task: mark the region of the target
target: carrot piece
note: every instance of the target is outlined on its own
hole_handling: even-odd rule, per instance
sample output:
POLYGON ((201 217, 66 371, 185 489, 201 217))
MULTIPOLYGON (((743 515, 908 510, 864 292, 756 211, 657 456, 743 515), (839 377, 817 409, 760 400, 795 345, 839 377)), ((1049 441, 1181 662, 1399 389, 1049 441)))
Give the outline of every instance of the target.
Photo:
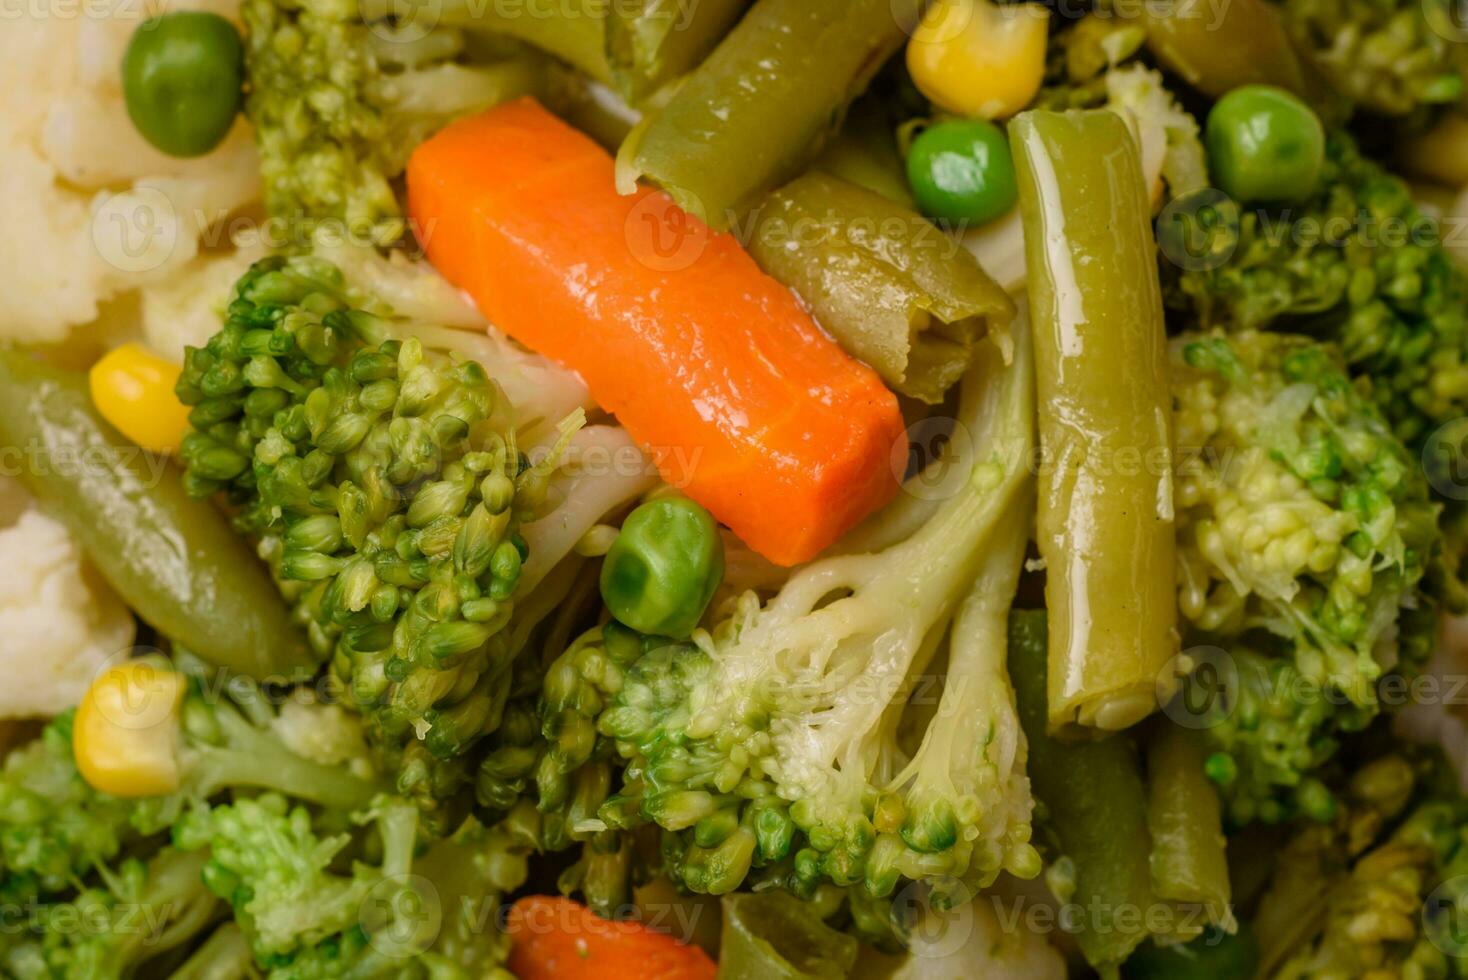
POLYGON ((515 901, 507 918, 507 931, 513 942, 507 966, 521 980, 715 980, 718 967, 702 949, 680 942, 672 936, 636 922, 603 920, 579 903, 562 897, 532 896, 515 901))
POLYGON ((581 372, 595 399, 651 451, 665 480, 683 489, 764 556, 784 566, 806 561, 894 495, 900 473, 891 460, 906 457, 903 425, 895 397, 871 370, 848 357, 817 325, 790 291, 763 273, 732 235, 715 233, 660 192, 646 187, 627 197, 615 192, 613 159, 599 146, 527 98, 457 121, 417 148, 408 165, 409 211, 431 262, 451 281, 467 291, 490 321, 533 349, 581 372))

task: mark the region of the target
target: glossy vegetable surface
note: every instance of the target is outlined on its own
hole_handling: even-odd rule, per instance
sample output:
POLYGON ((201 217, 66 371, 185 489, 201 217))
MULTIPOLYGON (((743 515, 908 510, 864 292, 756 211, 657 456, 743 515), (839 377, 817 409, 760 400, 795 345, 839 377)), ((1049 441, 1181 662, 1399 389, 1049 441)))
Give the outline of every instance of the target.
POLYGON ((0 352, 0 444, 17 449, 25 462, 18 476, 43 505, 69 528, 108 583, 149 624, 212 663, 259 679, 313 670, 302 634, 291 624, 285 604, 246 542, 230 528, 228 520, 209 503, 188 497, 177 470, 130 443, 99 417, 91 403, 85 377, 49 367, 19 351, 0 352))
POLYGON ((1232 925, 1231 888, 1226 858, 1221 809, 1217 792, 1204 773, 1204 752, 1192 731, 1169 721, 1159 722, 1147 742, 1148 822, 1152 843, 1150 865, 1154 889, 1160 898, 1196 905, 1206 910, 1210 921, 1232 925))
POLYGON ((128 114, 136 128, 153 146, 173 156, 190 157, 206 154, 222 141, 232 126, 243 100, 243 45, 235 26, 215 13, 180 10, 147 20, 133 34, 122 63, 123 90, 128 114))
POLYGON ((1067 898, 1080 917, 1076 939, 1090 964, 1099 967, 1122 963, 1147 935, 1143 927, 1119 928, 1114 916, 1122 909, 1142 910, 1157 907, 1149 870, 1150 839, 1147 823, 1146 793, 1137 756, 1129 737, 1116 735, 1094 742, 1065 743, 1048 734, 1047 664, 1055 662, 1047 653, 1046 612, 1016 611, 1010 614, 1008 667, 1029 752, 1027 769, 1037 801, 1045 806, 1047 824, 1073 868, 1073 890, 1067 898))
POLYGON ((787 289, 765 275, 731 236, 714 234, 650 188, 626 198, 613 189, 612 161, 602 149, 528 99, 459 121, 419 147, 408 167, 410 210, 422 226, 436 229, 426 242, 429 258, 448 279, 467 290, 490 321, 539 352, 579 369, 595 397, 656 457, 662 474, 768 558, 786 565, 807 560, 894 494, 897 481, 888 460, 903 431, 895 399, 874 373, 847 357, 816 325, 787 289))
POLYGON ((749 5, 750 0, 700 0, 692 4, 678 0, 637 0, 610 4, 606 27, 607 55, 613 79, 622 95, 633 104, 640 102, 663 86, 693 69, 711 52, 749 5))
POLYGON ((1033 3, 993 3, 988 0, 935 0, 927 9, 906 50, 906 63, 914 83, 933 103, 948 113, 983 119, 1007 119, 1027 106, 1039 91, 1045 73, 1049 16, 1044 6, 1033 3))
POLYGON ((615 922, 601 919, 579 903, 560 897, 532 896, 518 900, 510 909, 505 930, 515 942, 506 965, 519 980, 713 980, 719 973, 713 961, 698 947, 683 944, 672 936, 636 922, 615 922))
POLYGON ((130 343, 116 348, 97 361, 89 371, 88 380, 93 403, 107 421, 142 448, 158 453, 176 453, 189 429, 188 408, 179 401, 174 391, 180 370, 179 366, 152 353, 138 344, 130 343))
POLYGON ((601 596, 615 619, 643 634, 683 638, 692 633, 722 579, 724 568, 724 549, 718 527, 707 511, 689 499, 671 497, 654 500, 637 507, 624 521, 620 532, 604 559, 600 578, 601 596))
POLYGON ((894 390, 929 403, 937 403, 973 362, 976 344, 989 329, 1003 330, 1014 316, 1014 305, 972 256, 918 214, 873 192, 823 174, 812 173, 780 189, 762 206, 750 249, 767 273, 794 289, 844 349, 873 368, 894 390))
POLYGON ((1035 111, 1016 118, 1010 131, 1018 169, 1029 273, 1028 293, 1035 339, 1042 453, 1037 538, 1046 564, 1046 604, 1053 638, 1049 676, 1051 727, 1126 729, 1156 708, 1158 679, 1175 651, 1174 529, 1171 493, 1172 437, 1165 334, 1149 200, 1134 139, 1121 116, 1104 110, 1061 113, 1035 111))
POLYGON ((928 127, 912 142, 907 161, 909 183, 920 209, 931 217, 969 226, 987 223, 1009 211, 1017 200, 1015 171, 1007 141, 997 126, 982 120, 946 120, 928 127))
POLYGON ((759 0, 709 57, 683 83, 669 101, 633 131, 617 156, 619 188, 630 192, 632 181, 641 177, 666 190, 681 207, 721 231, 773 189, 799 174, 837 130, 849 103, 863 91, 877 69, 904 42, 903 17, 913 24, 922 0, 759 0))
POLYGON ((1205 136, 1214 184, 1243 203, 1289 203, 1307 200, 1317 189, 1325 161, 1325 132, 1320 120, 1310 108, 1288 92, 1273 86, 1253 85, 1232 90, 1215 104, 1208 117, 1205 136))

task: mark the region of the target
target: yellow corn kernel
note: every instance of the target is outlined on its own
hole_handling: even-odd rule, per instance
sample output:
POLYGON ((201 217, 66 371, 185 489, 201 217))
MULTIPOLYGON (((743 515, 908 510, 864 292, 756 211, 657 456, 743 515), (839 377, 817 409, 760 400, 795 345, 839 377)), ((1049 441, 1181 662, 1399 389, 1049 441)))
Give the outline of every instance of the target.
POLYGON ((188 408, 179 402, 174 390, 180 371, 179 366, 155 355, 138 344, 129 343, 112 350, 93 365, 89 376, 91 396, 99 412, 117 429, 142 448, 157 452, 176 453, 188 429, 188 408))
POLYGON ((99 791, 123 797, 161 796, 179 789, 181 778, 178 756, 180 729, 179 709, 187 687, 184 677, 149 661, 131 661, 104 671, 92 685, 77 708, 73 728, 73 753, 79 770, 88 783, 99 791))
POLYGON ((997 5, 986 0, 938 0, 929 8, 909 42, 906 55, 909 71, 917 87, 937 106, 956 115, 998 120, 1016 114, 1034 99, 1044 78, 1049 13, 1038 4, 1026 3, 997 5))

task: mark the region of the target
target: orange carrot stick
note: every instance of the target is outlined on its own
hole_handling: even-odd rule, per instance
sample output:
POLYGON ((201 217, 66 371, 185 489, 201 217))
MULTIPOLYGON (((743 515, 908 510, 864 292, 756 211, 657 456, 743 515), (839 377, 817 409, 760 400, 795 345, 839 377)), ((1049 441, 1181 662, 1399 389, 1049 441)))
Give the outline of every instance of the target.
POLYGON ((518 900, 509 911, 506 930, 514 942, 507 966, 521 980, 715 980, 717 967, 705 951, 636 922, 602 920, 581 904, 561 897, 533 896, 518 900))
POLYGON ((418 147, 408 166, 409 210, 430 260, 448 279, 468 291, 488 319, 526 345, 581 372, 598 404, 615 414, 632 435, 652 452, 663 474, 769 559, 786 566, 807 560, 892 496, 898 483, 891 460, 904 435, 896 400, 871 370, 848 357, 819 328, 790 291, 764 274, 731 235, 714 233, 659 192, 645 187, 626 197, 614 190, 614 161, 599 146, 527 98, 457 122, 418 147))

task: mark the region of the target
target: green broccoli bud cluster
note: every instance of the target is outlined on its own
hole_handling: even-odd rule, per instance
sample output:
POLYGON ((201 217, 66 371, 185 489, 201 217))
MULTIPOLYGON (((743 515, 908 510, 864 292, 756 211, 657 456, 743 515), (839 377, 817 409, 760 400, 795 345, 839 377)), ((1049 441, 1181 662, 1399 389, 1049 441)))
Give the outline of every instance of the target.
POLYGON ((406 227, 392 181, 402 173, 413 148, 446 123, 537 87, 536 71, 524 64, 480 65, 462 63, 469 45, 461 31, 415 18, 400 26, 393 23, 389 4, 349 3, 338 0, 247 0, 239 8, 247 29, 246 70, 249 83, 244 109, 255 130, 266 206, 271 216, 286 221, 296 241, 309 242, 312 228, 325 222, 358 240, 387 245, 403 237, 406 227))
POLYGON ((1454 786, 1444 791, 1417 777, 1441 768, 1441 761, 1427 760, 1427 773, 1414 773, 1406 760, 1391 756, 1366 764, 1344 788, 1342 810, 1329 824, 1307 827, 1290 840, 1280 853, 1270 885, 1260 903, 1255 922, 1267 975, 1316 980, 1340 977, 1458 977, 1464 948, 1459 917, 1468 909, 1468 804, 1454 786))
POLYGON ((8 754, 0 774, 0 902, 14 908, 38 901, 45 896, 68 892, 81 880, 113 860, 136 835, 132 827, 133 802, 96 792, 82 777, 74 761, 72 745, 73 709, 53 719, 36 739, 8 754))
POLYGON ((84 888, 65 901, 38 907, 23 923, 7 922, 4 936, 0 936, 0 972, 17 980, 126 980, 142 964, 193 941, 215 921, 219 904, 201 882, 202 858, 165 849, 146 861, 130 857, 102 874, 100 883, 84 888))
POLYGON ((1180 269, 1164 261, 1167 304, 1203 328, 1244 329, 1261 328, 1296 329, 1336 343, 1353 374, 1368 376, 1370 396, 1404 443, 1415 448, 1439 425, 1468 413, 1468 279, 1441 248, 1438 225, 1416 208, 1407 184, 1361 155, 1348 135, 1336 131, 1329 136, 1320 192, 1303 206, 1278 211, 1244 210, 1236 219, 1214 221, 1203 232, 1208 240, 1189 253, 1213 258, 1180 269))
POLYGON ((1284 20, 1294 42, 1333 87, 1352 100, 1379 114, 1404 115, 1427 106, 1468 105, 1468 45, 1464 44, 1463 27, 1451 20, 1449 5, 1409 0, 1282 0, 1284 20))
POLYGON ((1333 755, 1340 733, 1359 729, 1378 712, 1377 684, 1387 671, 1408 672, 1421 664, 1434 606, 1420 589, 1433 546, 1437 513, 1421 471, 1375 407, 1350 380, 1331 346, 1291 335, 1246 331, 1233 335, 1188 335, 1174 342, 1175 419, 1180 458, 1175 488, 1179 550, 1179 608, 1190 642, 1224 645, 1238 673, 1237 691, 1212 709, 1205 728, 1216 749, 1209 772, 1223 788, 1233 822, 1286 819, 1300 812, 1328 819, 1333 803, 1314 774, 1333 755))
MULTIPOLYGON (((202 495, 223 488, 241 509, 237 524, 255 536, 318 650, 354 705, 366 714, 373 740, 399 778, 398 791, 431 803, 467 788, 473 767, 454 761, 499 722, 517 642, 508 629, 527 547, 518 527, 542 501, 558 449, 534 467, 517 451, 511 408, 480 365, 425 350, 417 340, 381 341, 387 319, 351 306, 338 269, 314 258, 264 259, 239 282, 222 329, 202 348, 189 350, 178 388, 195 428, 181 450, 192 490, 202 495)), ((580 419, 564 423, 562 447, 580 419)))

